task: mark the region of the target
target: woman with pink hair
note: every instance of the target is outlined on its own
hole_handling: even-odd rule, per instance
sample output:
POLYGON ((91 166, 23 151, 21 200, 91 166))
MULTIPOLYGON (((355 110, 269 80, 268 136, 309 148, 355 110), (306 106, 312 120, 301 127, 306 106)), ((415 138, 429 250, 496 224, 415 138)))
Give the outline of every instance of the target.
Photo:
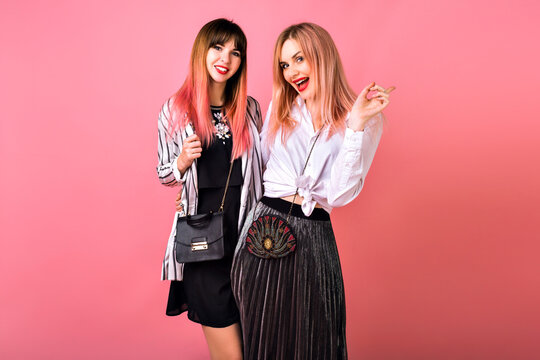
POLYGON ((166 315, 178 315, 186 311, 189 319, 202 325, 212 359, 242 359, 240 317, 231 289, 230 273, 234 248, 247 214, 262 195, 261 180, 262 174, 259 135, 261 124, 260 108, 256 100, 247 95, 247 62, 246 58, 247 42, 245 35, 238 25, 226 19, 217 19, 205 24, 196 37, 192 51, 188 75, 182 87, 165 103, 159 116, 158 128, 159 140, 158 150, 159 162, 157 170, 160 181, 167 186, 183 185, 180 195, 180 214, 175 214, 162 269, 162 280, 171 280, 166 315), (225 257, 219 260, 197 262, 182 264, 177 261, 175 255, 175 239, 178 216, 200 214, 217 211, 226 191, 223 231, 225 246, 225 257))

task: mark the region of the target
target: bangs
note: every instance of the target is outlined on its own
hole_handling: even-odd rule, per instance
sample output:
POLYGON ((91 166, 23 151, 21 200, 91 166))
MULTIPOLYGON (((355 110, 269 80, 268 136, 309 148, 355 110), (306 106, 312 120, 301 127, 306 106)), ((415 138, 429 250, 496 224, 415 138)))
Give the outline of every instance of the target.
POLYGON ((242 30, 238 25, 228 21, 227 19, 223 21, 216 21, 212 24, 214 28, 209 30, 210 37, 209 48, 219 44, 223 45, 232 39, 234 43, 235 48, 241 52, 241 56, 244 57, 246 52, 247 40, 242 30))

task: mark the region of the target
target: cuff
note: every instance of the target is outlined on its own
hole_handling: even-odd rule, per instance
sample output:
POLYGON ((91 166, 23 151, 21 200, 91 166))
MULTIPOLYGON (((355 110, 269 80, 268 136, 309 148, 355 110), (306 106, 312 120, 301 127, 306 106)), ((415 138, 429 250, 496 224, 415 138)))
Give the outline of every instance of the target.
POLYGON ((362 145, 364 135, 364 131, 355 131, 347 127, 345 133, 344 141, 343 145, 348 148, 356 149, 360 149, 362 145))

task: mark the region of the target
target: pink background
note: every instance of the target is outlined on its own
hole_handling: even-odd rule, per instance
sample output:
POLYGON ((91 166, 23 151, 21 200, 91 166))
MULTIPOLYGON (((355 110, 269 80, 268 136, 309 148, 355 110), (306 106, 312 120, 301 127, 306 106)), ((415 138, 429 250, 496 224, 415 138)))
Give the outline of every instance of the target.
POLYGON ((161 262, 172 220, 175 191, 159 185, 155 171, 157 159, 157 116, 161 105, 180 85, 186 74, 189 52, 196 33, 205 22, 222 16, 234 19, 246 32, 249 43, 249 91, 266 110, 271 94, 271 59, 274 41, 284 26, 301 21, 313 21, 325 27, 337 42, 350 82, 357 91, 372 80, 398 87, 387 113, 388 125, 363 192, 351 205, 332 212, 345 279, 349 354, 352 359, 537 359, 540 355, 539 185, 538 111, 532 100, 540 82, 538 49, 540 6, 534 1, 267 1, 263 3, 236 1, 112 1, 19 1, 3 1, 0 6, 0 151, 1 155, 0 350, 1 359, 149 359, 156 358, 207 359, 208 353, 200 327, 182 317, 166 318, 164 312, 169 283, 159 281, 161 262))

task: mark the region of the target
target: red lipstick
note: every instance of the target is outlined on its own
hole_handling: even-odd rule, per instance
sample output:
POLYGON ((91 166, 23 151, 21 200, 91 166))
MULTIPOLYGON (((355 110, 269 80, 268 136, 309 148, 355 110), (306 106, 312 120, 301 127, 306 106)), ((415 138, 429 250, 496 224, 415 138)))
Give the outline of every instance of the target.
POLYGON ((309 82, 309 77, 304 77, 300 78, 292 81, 294 82, 297 87, 298 91, 300 92, 304 91, 307 87, 309 82))
POLYGON ((214 66, 217 72, 221 74, 226 74, 229 70, 230 69, 226 67, 221 65, 216 65, 214 66))

